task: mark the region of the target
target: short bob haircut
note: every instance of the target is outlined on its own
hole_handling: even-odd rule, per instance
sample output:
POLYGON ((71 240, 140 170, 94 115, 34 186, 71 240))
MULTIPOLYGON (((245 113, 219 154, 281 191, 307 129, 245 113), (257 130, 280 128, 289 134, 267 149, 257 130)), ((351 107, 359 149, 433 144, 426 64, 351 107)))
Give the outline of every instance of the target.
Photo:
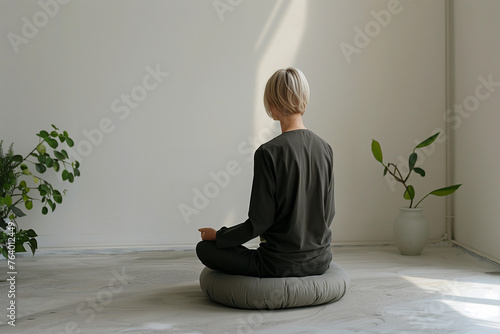
POLYGON ((264 97, 264 104, 267 114, 272 118, 271 108, 274 107, 285 116, 298 113, 303 115, 309 100, 310 90, 307 80, 304 74, 298 69, 290 67, 286 69, 281 69, 275 72, 268 80, 265 88, 264 97))

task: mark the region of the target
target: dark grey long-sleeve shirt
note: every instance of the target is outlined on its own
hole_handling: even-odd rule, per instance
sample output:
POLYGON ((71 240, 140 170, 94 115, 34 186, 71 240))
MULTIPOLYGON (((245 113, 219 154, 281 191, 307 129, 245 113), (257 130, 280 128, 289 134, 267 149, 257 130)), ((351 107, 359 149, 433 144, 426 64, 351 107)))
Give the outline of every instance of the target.
POLYGON ((272 276, 303 276, 323 273, 328 267, 331 260, 331 233, 330 226, 335 213, 334 198, 333 155, 330 145, 311 131, 306 129, 285 132, 259 147, 254 155, 254 173, 248 218, 245 222, 229 228, 223 227, 216 234, 216 244, 219 249, 238 246, 260 235, 262 242, 257 250, 263 271, 272 276))

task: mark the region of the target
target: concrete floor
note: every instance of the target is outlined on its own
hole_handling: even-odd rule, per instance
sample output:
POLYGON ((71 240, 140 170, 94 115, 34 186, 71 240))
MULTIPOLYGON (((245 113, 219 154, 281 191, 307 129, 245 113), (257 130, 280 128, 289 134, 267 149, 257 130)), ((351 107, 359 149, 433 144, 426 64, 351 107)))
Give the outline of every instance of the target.
POLYGON ((202 268, 193 251, 161 251, 157 250, 72 252, 54 252, 42 251, 35 256, 17 259, 16 292, 17 317, 15 328, 7 324, 8 289, 10 285, 6 282, 7 262, 0 261, 0 333, 7 333, 217 333, 465 333, 500 333, 500 267, 453 247, 442 245, 427 247, 421 256, 411 257, 399 255, 395 247, 334 247, 334 260, 345 268, 352 276, 351 289, 345 297, 336 303, 313 307, 270 311, 232 309, 210 302, 199 289, 198 278, 202 268))

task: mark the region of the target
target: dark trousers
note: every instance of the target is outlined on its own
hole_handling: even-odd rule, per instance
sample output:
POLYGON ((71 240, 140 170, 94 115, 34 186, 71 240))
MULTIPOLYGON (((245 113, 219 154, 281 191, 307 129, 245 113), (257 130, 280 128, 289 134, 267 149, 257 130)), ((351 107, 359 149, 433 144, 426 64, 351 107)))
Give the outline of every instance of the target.
POLYGON ((217 249, 215 241, 202 241, 197 244, 196 251, 198 257, 205 266, 211 269, 235 275, 262 277, 263 274, 259 267, 259 255, 257 251, 241 246, 221 249, 217 249))
POLYGON ((230 274, 259 277, 298 277, 323 274, 329 267, 332 257, 331 249, 328 247, 312 257, 307 257, 294 261, 287 260, 275 261, 271 261, 262 259, 260 252, 241 246, 220 249, 216 247, 216 241, 202 241, 197 244, 196 251, 198 257, 203 264, 208 268, 230 274))

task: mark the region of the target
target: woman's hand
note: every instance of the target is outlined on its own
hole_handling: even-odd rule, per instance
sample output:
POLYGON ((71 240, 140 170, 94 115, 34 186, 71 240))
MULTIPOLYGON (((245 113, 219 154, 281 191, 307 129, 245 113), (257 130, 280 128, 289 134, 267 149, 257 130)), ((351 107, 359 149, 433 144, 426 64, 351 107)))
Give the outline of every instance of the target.
POLYGON ((201 238, 202 240, 215 241, 216 239, 216 230, 212 228, 201 228, 197 230, 201 232, 201 238))

